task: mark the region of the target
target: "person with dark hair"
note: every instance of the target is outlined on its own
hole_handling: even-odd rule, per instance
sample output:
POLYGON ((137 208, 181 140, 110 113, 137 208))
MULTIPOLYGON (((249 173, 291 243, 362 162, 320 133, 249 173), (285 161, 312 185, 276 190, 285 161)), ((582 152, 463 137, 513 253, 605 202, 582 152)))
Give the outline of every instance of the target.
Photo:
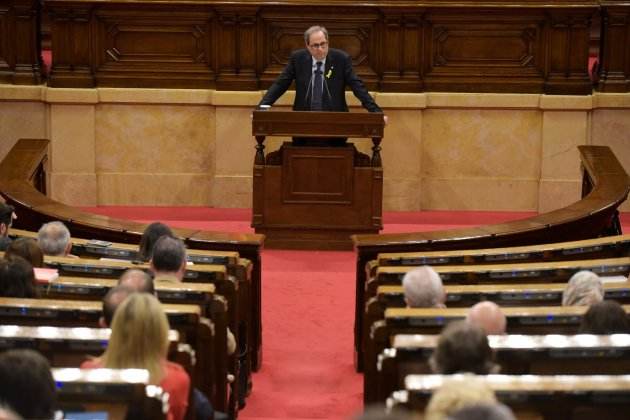
POLYGON ((117 308, 127 297, 137 291, 125 286, 119 285, 110 289, 103 298, 102 305, 102 316, 99 320, 100 326, 104 328, 110 327, 117 308))
POLYGON ((186 268, 186 249, 184 243, 179 239, 167 236, 162 236, 155 244, 152 257, 150 261, 150 269, 154 274, 154 282, 164 281, 175 282, 180 282, 183 280, 186 268))
POLYGON ((13 256, 8 259, 4 259, 0 260, 0 296, 5 297, 28 298, 36 298, 37 294, 35 278, 33 268, 30 263, 23 258, 18 256, 13 256))
POLYGON ((605 335, 619 333, 630 333, 630 323, 628 320, 628 316, 623 308, 618 302, 610 300, 605 300, 600 302, 592 304, 583 316, 579 331, 580 333, 599 334, 605 335))
POLYGON ((16 349, 0 353, 0 401, 8 405, 10 409, 26 419, 52 419, 54 415, 54 409, 56 402, 56 389, 55 384, 48 361, 41 354, 29 349, 16 349))
POLYGON ((40 268, 43 267, 44 255, 36 240, 29 238, 21 237, 23 238, 18 238, 10 243, 5 252, 5 258, 7 259, 13 256, 19 256, 30 262, 32 266, 40 268))
POLYGON ((152 257, 155 243, 163 236, 174 237, 173 233, 167 225, 159 222, 156 222, 149 224, 143 233, 140 242, 138 256, 141 261, 150 261, 152 257))
POLYGON ((127 287, 137 292, 141 292, 148 293, 154 295, 156 294, 155 290, 152 276, 146 272, 139 269, 127 269, 121 276, 118 282, 118 285, 127 287))
POLYGON ((493 363, 493 353, 491 349, 485 332, 481 327, 473 325, 465 321, 453 321, 444 328, 439 338, 438 343, 430 359, 430 364, 433 371, 438 374, 473 373, 482 375, 497 372, 498 366, 493 363))
POLYGON ((12 226, 13 220, 17 218, 14 207, 3 202, 0 202, 0 251, 5 251, 8 246, 11 242, 11 240, 8 236, 10 227, 12 226))

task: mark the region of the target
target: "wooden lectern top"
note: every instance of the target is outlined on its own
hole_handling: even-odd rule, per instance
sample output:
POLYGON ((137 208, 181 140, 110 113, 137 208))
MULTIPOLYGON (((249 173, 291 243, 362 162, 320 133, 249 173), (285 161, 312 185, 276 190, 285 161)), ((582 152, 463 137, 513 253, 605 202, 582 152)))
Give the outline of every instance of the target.
POLYGON ((375 113, 359 112, 355 113, 345 112, 288 111, 270 109, 264 110, 257 110, 253 111, 252 132, 253 136, 284 136, 307 137, 341 137, 364 138, 383 138, 384 124, 383 113, 375 113))

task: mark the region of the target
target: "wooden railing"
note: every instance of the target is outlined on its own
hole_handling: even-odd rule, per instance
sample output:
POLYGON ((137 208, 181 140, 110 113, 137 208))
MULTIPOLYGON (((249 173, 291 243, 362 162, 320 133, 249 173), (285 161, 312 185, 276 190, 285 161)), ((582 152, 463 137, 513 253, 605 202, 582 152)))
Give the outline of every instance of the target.
POLYGON ((50 34, 53 61, 48 84, 55 87, 92 87, 96 86, 186 88, 215 88, 221 90, 255 90, 268 87, 287 61, 291 51, 304 46, 302 34, 308 24, 300 17, 309 16, 309 21, 326 26, 331 34, 331 46, 349 51, 358 72, 370 89, 391 92, 451 91, 462 92, 518 92, 560 94, 589 94, 593 90, 588 70, 590 41, 598 42, 600 54, 600 90, 605 91, 630 92, 630 44, 628 40, 630 5, 626 2, 599 0, 521 0, 457 2, 450 0, 421 1, 397 0, 380 0, 359 4, 351 0, 324 1, 316 0, 306 5, 298 0, 276 1, 263 0, 234 2, 226 0, 172 1, 135 0, 110 2, 96 0, 45 0, 43 14, 36 0, 6 0, 0 8, 0 39, 9 41, 0 45, 0 80, 10 83, 38 83, 41 59, 40 22, 44 15, 46 35, 50 34), (601 36, 591 36, 592 20, 601 18, 601 36))
MULTIPOLYGON (((49 140, 39 139, 20 139, 0 164, 0 193, 6 201, 15 206, 18 217, 14 224, 16 228, 37 231, 43 223, 55 220, 65 222, 74 237, 138 244, 146 225, 139 223, 86 213, 80 210, 52 200, 44 194, 46 177, 45 172, 48 150, 49 140)), ((252 262, 252 314, 259 314, 261 306, 261 259, 260 254, 265 236, 254 234, 215 232, 190 229, 173 229, 174 233, 185 241, 186 245, 192 249, 227 251, 235 251, 252 262)), ((259 369, 262 358, 262 326, 260 321, 254 325, 255 345, 253 360, 255 370, 259 369)))

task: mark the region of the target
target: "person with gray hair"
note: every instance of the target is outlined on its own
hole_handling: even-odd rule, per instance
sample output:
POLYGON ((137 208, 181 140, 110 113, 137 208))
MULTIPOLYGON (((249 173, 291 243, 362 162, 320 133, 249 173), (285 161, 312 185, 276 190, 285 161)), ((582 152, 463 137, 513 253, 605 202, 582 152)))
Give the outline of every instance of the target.
POLYGON ((38 231, 38 243, 44 254, 50 256, 69 256, 72 245, 70 233, 67 227, 61 221, 55 221, 44 224, 38 231))
POLYGON ((284 94, 294 81, 296 90, 293 111, 322 111, 349 112, 345 97, 346 86, 348 86, 364 107, 370 112, 382 112, 381 108, 377 105, 358 76, 354 72, 351 57, 345 52, 341 50, 330 48, 328 32, 323 26, 312 26, 306 30, 304 34, 305 48, 297 50, 292 52, 284 69, 267 91, 259 105, 272 105, 284 94))
POLYGON ((590 271, 584 270, 576 273, 571 277, 563 292, 562 299, 562 306, 570 306, 574 305, 579 306, 589 306, 595 303, 602 301, 604 297, 603 285, 601 280, 598 275, 590 271))
POLYGON ((440 276, 434 269, 429 266, 422 266, 406 273, 402 282, 406 305, 412 308, 432 308, 430 307, 444 308, 445 304, 446 296, 440 276))
POLYGON ((155 244, 152 257, 150 261, 150 269, 154 275, 154 281, 157 283, 164 281, 171 282, 182 282, 184 277, 187 263, 186 249, 184 243, 179 239, 168 236, 161 236, 155 244))

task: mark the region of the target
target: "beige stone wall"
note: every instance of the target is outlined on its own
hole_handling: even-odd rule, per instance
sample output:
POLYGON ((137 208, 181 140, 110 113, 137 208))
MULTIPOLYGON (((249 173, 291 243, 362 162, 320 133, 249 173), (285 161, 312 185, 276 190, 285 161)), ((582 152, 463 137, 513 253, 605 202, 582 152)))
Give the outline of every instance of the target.
MULTIPOLYGON (((98 89, 62 89, 0 85, 0 159, 20 137, 51 138, 51 196, 70 205, 191 205, 225 207, 251 207, 251 176, 255 142, 251 136, 250 112, 261 96, 262 92, 223 92, 202 90, 98 89)), ((418 210, 422 209, 547 211, 564 206, 580 198, 581 177, 577 144, 610 145, 624 166, 630 169, 630 95, 612 94, 572 97, 512 94, 465 94, 443 93, 409 94, 380 93, 375 96, 389 117, 382 153, 384 169, 384 210, 418 210)), ((357 147, 365 153, 370 153, 371 141, 355 140, 357 147)), ((284 139, 267 139, 266 151, 275 150, 284 139)), ((292 101, 291 91, 277 105, 289 108, 292 101)), ((347 95, 353 111, 362 112, 353 96, 347 95)), ((630 211, 630 204, 624 204, 623 210, 630 211)))

